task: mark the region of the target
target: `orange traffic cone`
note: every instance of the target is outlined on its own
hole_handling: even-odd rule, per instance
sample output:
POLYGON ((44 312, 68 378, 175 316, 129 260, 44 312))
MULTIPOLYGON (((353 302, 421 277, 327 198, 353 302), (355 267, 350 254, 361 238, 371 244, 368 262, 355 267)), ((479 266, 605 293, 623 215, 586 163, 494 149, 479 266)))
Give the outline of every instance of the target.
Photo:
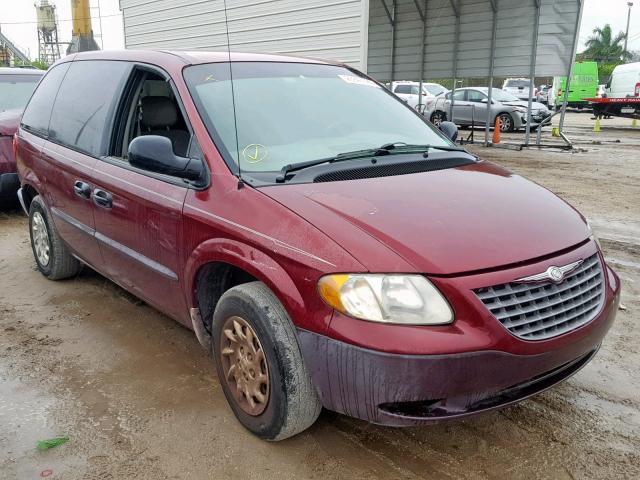
POLYGON ((492 143, 495 144, 499 144, 500 142, 500 136, 501 132, 500 127, 500 118, 496 117, 494 126, 494 130, 492 139, 492 143))

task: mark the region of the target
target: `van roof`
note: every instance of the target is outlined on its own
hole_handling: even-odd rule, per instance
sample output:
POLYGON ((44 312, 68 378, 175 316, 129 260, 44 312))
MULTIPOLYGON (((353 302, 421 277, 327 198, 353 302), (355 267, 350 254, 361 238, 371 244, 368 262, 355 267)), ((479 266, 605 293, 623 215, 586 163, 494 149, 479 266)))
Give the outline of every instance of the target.
POLYGON ((632 62, 634 63, 629 63, 616 66, 613 71, 614 72, 618 72, 633 71, 637 70, 640 71, 640 62, 632 62))
POLYGON ((83 52, 65 57, 60 62, 80 60, 117 60, 136 61, 154 63, 178 62, 184 65, 225 62, 231 58, 231 62, 281 62, 298 63, 339 64, 318 59, 279 55, 237 52, 217 51, 183 51, 161 50, 115 50, 113 51, 99 51, 83 52))

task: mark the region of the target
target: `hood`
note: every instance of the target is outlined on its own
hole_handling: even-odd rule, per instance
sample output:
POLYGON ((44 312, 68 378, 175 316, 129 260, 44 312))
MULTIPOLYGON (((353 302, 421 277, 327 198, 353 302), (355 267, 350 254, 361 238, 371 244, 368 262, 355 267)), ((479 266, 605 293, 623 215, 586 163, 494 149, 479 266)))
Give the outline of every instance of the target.
POLYGON ((369 245, 371 236, 399 256, 418 271, 429 274, 442 275, 497 268, 552 254, 583 242, 592 234, 580 214, 557 196, 540 186, 491 163, 480 162, 473 165, 430 172, 360 180, 302 184, 292 184, 264 187, 261 191, 303 217, 337 242, 371 271, 380 271, 386 263, 375 255, 364 254, 363 244, 369 245))
MULTIPOLYGON (((520 101, 500 102, 504 105, 511 106, 520 106, 526 108, 528 108, 528 101, 524 100, 520 101)), ((543 110, 548 110, 546 106, 538 102, 533 101, 535 102, 532 102, 532 111, 543 110)))
POLYGON ((0 136, 13 136, 17 130, 20 123, 21 118, 23 110, 19 109, 15 109, 11 110, 7 110, 0 112, 0 136))

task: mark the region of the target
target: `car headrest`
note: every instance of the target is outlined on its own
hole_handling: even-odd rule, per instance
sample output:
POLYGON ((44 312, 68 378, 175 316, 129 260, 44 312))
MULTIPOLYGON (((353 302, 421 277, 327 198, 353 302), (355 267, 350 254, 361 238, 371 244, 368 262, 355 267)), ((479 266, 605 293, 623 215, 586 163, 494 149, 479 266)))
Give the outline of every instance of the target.
POLYGON ((144 126, 151 128, 171 127, 177 122, 178 116, 177 110, 174 101, 168 97, 162 96, 147 96, 141 98, 142 114, 142 122, 144 126))

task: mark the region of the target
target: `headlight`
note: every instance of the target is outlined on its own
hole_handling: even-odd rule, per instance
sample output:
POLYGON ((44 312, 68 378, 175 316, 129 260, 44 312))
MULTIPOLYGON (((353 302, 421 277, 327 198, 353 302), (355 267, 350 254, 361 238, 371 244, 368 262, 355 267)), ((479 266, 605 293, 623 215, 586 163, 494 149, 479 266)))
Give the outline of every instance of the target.
POLYGON ((425 277, 418 275, 352 274, 337 274, 322 277, 318 284, 319 293, 326 303, 335 309, 345 314, 359 319, 386 323, 420 325, 439 325, 453 322, 453 313, 450 306, 438 290, 425 277))
POLYGON ((520 112, 521 113, 525 113, 527 112, 527 108, 522 106, 516 106, 515 108, 514 106, 514 111, 520 112))

